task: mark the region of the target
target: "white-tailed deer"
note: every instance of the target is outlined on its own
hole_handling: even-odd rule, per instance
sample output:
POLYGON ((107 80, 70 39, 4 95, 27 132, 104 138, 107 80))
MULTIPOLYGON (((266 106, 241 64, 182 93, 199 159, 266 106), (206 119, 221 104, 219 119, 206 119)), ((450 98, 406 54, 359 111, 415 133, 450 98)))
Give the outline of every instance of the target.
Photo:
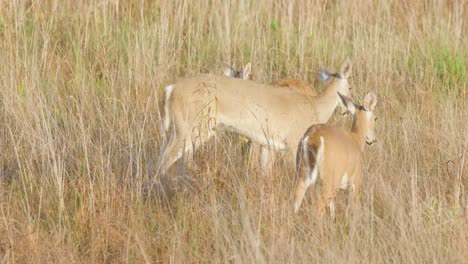
POLYGON ((321 183, 321 196, 318 206, 320 212, 323 212, 327 205, 330 207, 330 213, 333 220, 334 216, 334 198, 339 189, 345 189, 350 185, 352 189, 355 203, 359 206, 359 198, 358 194, 361 183, 363 170, 362 165, 362 154, 366 143, 370 145, 376 142, 375 127, 376 118, 374 112, 377 102, 377 98, 374 92, 370 92, 364 99, 364 106, 355 105, 348 97, 339 94, 342 101, 348 110, 353 116, 353 123, 350 131, 325 124, 318 124, 310 126, 301 140, 297 149, 296 171, 297 183, 295 193, 294 211, 298 211, 306 191, 310 185, 315 185, 319 178, 321 183))
MULTIPOLYGON (((274 161, 274 154, 267 148, 262 148, 260 144, 255 143, 249 140, 250 151, 250 167, 251 169, 256 166, 258 161, 261 161, 262 174, 266 175, 271 172, 274 161)), ((293 89, 307 96, 317 96, 317 92, 307 83, 303 81, 294 79, 282 79, 271 82, 270 85, 280 87, 284 87, 288 88, 293 89)), ((247 80, 250 78, 251 72, 251 64, 250 62, 244 67, 243 71, 239 71, 225 63, 223 63, 223 71, 226 76, 236 78, 247 80)), ((319 77, 325 79, 326 79, 329 73, 324 71, 324 73, 320 73, 319 77)))
POLYGON ((295 160, 297 143, 308 126, 319 123, 326 123, 340 102, 337 92, 348 95, 350 86, 347 80, 351 72, 351 64, 348 59, 343 64, 339 73, 327 75, 329 79, 323 92, 314 97, 302 94, 292 89, 260 84, 252 81, 205 74, 190 78, 183 79, 172 85, 167 86, 165 90, 164 121, 164 128, 167 132, 172 126, 174 132, 162 158, 161 169, 163 173, 186 152, 191 152, 200 144, 204 143, 220 129, 224 129, 238 133, 267 148, 285 152, 295 160))

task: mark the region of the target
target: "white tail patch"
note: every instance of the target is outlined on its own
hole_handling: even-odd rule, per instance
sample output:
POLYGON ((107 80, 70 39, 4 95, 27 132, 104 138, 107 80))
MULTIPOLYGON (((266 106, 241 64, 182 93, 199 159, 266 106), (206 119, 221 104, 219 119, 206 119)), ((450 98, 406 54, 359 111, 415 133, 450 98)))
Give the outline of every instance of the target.
MULTIPOLYGON (((316 157, 316 161, 315 162, 314 167, 311 172, 310 170, 309 157, 309 153, 305 147, 304 148, 305 154, 306 152, 305 159, 307 160, 306 167, 306 186, 310 186, 312 184, 316 184, 318 177, 318 173, 319 167, 323 161, 324 155, 325 141, 323 137, 320 137, 320 144, 316 154, 315 152, 316 157)), ((307 142, 308 138, 307 136, 304 140, 303 145, 304 143, 308 147, 307 142)))
POLYGON ((303 140, 302 144, 303 158, 304 156, 303 160, 305 168, 305 178, 306 186, 310 185, 308 183, 307 185, 310 172, 310 165, 309 154, 308 141, 309 137, 307 135, 303 140))
POLYGON ((321 142, 317 152, 316 161, 316 165, 313 172, 312 173, 312 182, 315 184, 317 180, 318 176, 318 169, 321 164, 322 164, 324 157, 325 141, 323 137, 321 135, 320 139, 320 143, 321 142))
POLYGON ((170 123, 169 104, 169 102, 173 89, 174 89, 174 85, 169 85, 165 87, 165 96, 164 115, 164 130, 166 131, 169 129, 170 123))

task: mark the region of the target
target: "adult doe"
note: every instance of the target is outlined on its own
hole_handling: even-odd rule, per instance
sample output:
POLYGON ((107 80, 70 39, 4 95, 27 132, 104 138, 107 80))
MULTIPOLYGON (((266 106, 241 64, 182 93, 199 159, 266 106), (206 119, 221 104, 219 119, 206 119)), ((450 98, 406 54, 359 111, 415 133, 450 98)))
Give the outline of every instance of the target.
POLYGON ((351 72, 351 62, 347 59, 341 67, 340 72, 333 74, 329 74, 325 89, 317 96, 307 96, 292 89, 261 84, 252 81, 205 74, 180 80, 174 84, 167 86, 165 90, 164 121, 164 128, 167 132, 173 127, 173 134, 162 158, 161 169, 163 173, 186 152, 191 152, 210 138, 220 129, 232 131, 244 136, 266 148, 284 152, 295 160, 297 143, 308 126, 319 123, 326 123, 340 102, 337 92, 347 96, 350 90, 350 86, 347 79, 351 72))

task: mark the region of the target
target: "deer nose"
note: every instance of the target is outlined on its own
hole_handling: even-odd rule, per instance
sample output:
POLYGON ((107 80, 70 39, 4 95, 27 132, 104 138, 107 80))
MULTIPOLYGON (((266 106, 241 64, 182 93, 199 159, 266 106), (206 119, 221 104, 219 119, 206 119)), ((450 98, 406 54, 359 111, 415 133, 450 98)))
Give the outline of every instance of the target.
POLYGON ((372 139, 366 138, 366 141, 368 145, 371 145, 377 142, 377 138, 376 140, 375 138, 371 140, 372 139))

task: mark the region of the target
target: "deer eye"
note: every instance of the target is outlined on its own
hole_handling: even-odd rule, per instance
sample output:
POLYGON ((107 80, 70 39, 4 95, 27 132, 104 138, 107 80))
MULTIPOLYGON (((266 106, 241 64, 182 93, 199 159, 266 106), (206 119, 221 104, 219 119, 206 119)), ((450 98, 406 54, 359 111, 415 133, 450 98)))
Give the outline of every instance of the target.
POLYGON ((378 120, 377 116, 374 120, 376 122, 378 120))

